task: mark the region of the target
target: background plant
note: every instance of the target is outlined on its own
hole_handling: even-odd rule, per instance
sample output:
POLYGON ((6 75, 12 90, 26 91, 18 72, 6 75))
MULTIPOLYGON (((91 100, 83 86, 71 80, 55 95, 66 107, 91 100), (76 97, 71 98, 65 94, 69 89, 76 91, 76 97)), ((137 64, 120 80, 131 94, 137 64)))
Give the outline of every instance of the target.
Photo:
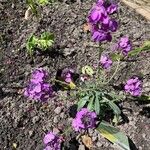
POLYGON ((54 34, 47 32, 45 32, 41 34, 40 38, 37 37, 32 34, 27 41, 26 45, 27 53, 31 55, 29 56, 32 56, 35 50, 38 48, 43 51, 45 51, 50 47, 53 45, 54 41, 54 34))
POLYGON ((32 13, 37 17, 39 16, 39 7, 44 6, 48 4, 50 4, 56 1, 54 0, 26 0, 26 2, 29 8, 27 9, 31 9, 32 13))

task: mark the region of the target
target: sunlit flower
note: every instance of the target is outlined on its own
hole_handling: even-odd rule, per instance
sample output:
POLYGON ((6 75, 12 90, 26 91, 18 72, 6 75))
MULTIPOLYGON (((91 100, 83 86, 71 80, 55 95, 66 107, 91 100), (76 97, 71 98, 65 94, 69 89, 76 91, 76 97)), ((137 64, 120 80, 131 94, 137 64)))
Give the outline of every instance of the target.
POLYGON ((101 55, 100 62, 100 63, 104 69, 109 69, 110 68, 112 64, 112 60, 106 55, 101 55))
POLYGON ((124 88, 126 92, 131 94, 133 96, 140 96, 142 92, 142 84, 141 79, 140 81, 138 77, 134 77, 130 79, 129 79, 125 85, 124 88))
POLYGON ((24 94, 25 96, 30 98, 31 99, 36 100, 45 101, 52 95, 53 89, 52 91, 52 86, 48 83, 46 81, 47 76, 48 78, 48 73, 44 70, 42 68, 38 68, 40 69, 37 69, 32 73, 31 78, 27 86, 24 90, 24 94))
POLYGON ((58 136, 51 132, 48 132, 45 136, 43 140, 43 141, 45 145, 45 146, 44 150, 61 150, 61 140, 58 136))
POLYGON ((123 37, 119 40, 118 45, 118 47, 122 52, 124 55, 127 55, 129 51, 131 51, 132 48, 131 43, 128 37, 123 37))
POLYGON ((72 123, 72 127, 73 127, 75 131, 79 131, 88 129, 89 128, 94 128, 96 124, 96 120, 97 116, 95 112, 92 112, 87 109, 88 108, 83 108, 78 112, 77 112, 76 116, 73 120, 72 123))

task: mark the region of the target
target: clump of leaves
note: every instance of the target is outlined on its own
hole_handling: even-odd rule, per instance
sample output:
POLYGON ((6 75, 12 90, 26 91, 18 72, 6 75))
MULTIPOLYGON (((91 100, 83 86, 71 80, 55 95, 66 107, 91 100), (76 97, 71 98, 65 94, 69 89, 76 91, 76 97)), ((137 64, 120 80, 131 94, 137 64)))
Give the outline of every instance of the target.
POLYGON ((47 32, 45 32, 41 34, 40 38, 37 37, 32 34, 29 38, 27 42, 26 47, 28 54, 30 54, 31 57, 36 49, 37 48, 38 48, 43 51, 47 50, 47 49, 53 45, 54 41, 54 34, 47 32))
POLYGON ((108 91, 102 88, 97 88, 95 84, 90 82, 88 83, 86 83, 85 87, 87 88, 82 87, 82 89, 77 95, 79 100, 78 103, 78 110, 79 110, 83 107, 87 107, 89 110, 94 111, 95 111, 100 118, 103 118, 105 116, 106 112, 107 111, 111 109, 113 111, 114 115, 114 119, 113 121, 117 124, 119 121, 121 117, 120 118, 121 111, 119 107, 115 104, 116 101, 120 101, 121 100, 121 96, 117 96, 114 92, 108 91))
POLYGON ((56 0, 26 0, 26 2, 29 7, 34 15, 38 16, 39 7, 42 6, 44 6, 50 3, 52 3, 56 0))

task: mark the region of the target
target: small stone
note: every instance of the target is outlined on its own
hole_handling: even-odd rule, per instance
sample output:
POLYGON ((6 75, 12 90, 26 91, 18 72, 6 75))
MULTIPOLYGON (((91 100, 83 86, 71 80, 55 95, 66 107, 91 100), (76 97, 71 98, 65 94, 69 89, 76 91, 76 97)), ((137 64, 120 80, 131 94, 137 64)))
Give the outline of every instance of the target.
POLYGON ((103 146, 104 145, 100 142, 97 142, 96 144, 98 148, 103 146))
POLYGON ((63 111, 60 115, 61 118, 64 118, 65 115, 63 111))
POLYGON ((93 136, 92 139, 92 141, 97 141, 98 137, 97 136, 93 136))
POLYGON ((94 130, 90 128, 88 130, 90 136, 92 136, 94 132, 94 130))
POLYGON ((29 137, 32 137, 34 133, 34 131, 30 130, 29 133, 29 137))
POLYGON ((58 128, 53 128, 53 133, 58 134, 60 132, 58 128))
POLYGON ((85 150, 85 146, 83 145, 79 145, 79 146, 78 150, 85 150))
POLYGON ((34 124, 40 120, 40 117, 38 116, 35 116, 35 118, 34 116, 32 120, 33 124, 34 124))
POLYGON ((55 116, 53 120, 54 123, 58 123, 59 119, 58 121, 58 116, 55 116))
POLYGON ((57 107, 54 111, 56 114, 61 114, 59 113, 63 110, 62 109, 61 107, 57 107))

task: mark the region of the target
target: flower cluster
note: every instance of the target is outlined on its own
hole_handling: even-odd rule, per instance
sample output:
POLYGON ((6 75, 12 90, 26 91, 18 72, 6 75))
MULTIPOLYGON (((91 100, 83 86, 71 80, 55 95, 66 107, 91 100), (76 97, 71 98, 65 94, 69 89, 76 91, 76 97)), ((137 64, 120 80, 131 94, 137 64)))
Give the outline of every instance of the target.
POLYGON ((109 69, 111 67, 112 63, 112 60, 108 57, 110 56, 105 55, 101 55, 100 62, 100 63, 104 69, 109 69))
POLYGON ((131 52, 132 47, 128 37, 123 37, 119 40, 118 45, 118 49, 120 49, 124 55, 127 55, 130 50, 131 52))
POLYGON ((89 12, 88 21, 91 27, 92 38, 95 42, 110 41, 112 40, 111 32, 115 32, 117 30, 118 24, 114 19, 110 18, 110 14, 112 14, 116 12, 117 10, 117 5, 112 3, 104 2, 104 0, 98 0, 97 2, 89 12))
POLYGON ((140 96, 142 92, 142 83, 139 79, 138 77, 134 77, 130 79, 129 79, 125 85, 124 89, 125 89, 126 92, 131 94, 133 96, 140 96))
POLYGON ((74 72, 74 70, 72 69, 66 68, 62 70, 61 77, 66 83, 68 83, 72 82, 72 75, 74 72))
POLYGON ((87 109, 87 108, 83 108, 78 112, 77 112, 76 116, 73 120, 72 123, 72 127, 73 127, 75 131, 81 131, 82 129, 85 130, 89 128, 94 128, 96 124, 96 120, 97 116, 95 112, 92 112, 87 109))
POLYGON ((45 136, 43 140, 43 141, 45 145, 45 146, 44 150, 61 150, 61 140, 58 136, 51 132, 48 132, 45 136))
POLYGON ((47 100, 52 94, 53 91, 51 86, 50 84, 46 82, 47 76, 48 78, 48 73, 44 70, 42 68, 38 68, 40 69, 37 69, 32 73, 31 78, 28 85, 25 89, 24 94, 25 96, 30 98, 31 99, 43 101, 47 100))

